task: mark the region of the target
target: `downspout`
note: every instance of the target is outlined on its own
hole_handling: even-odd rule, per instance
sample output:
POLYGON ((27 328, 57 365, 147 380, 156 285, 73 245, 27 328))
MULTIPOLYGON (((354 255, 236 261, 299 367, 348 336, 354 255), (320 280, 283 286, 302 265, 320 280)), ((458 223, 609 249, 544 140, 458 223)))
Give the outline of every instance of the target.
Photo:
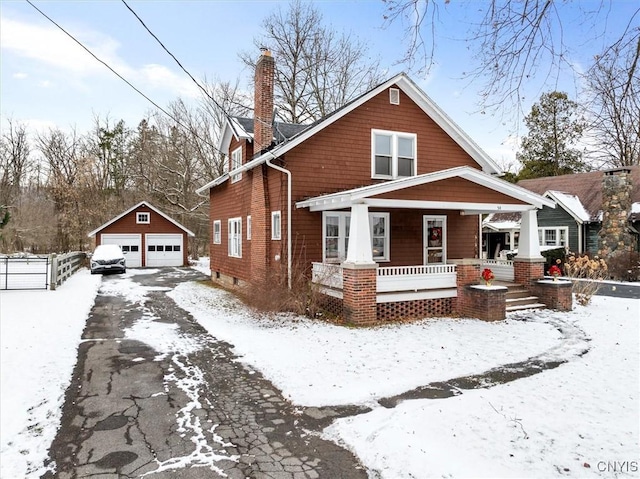
POLYGON ((292 249, 291 226, 292 222, 291 217, 291 212, 292 208, 291 197, 292 187, 291 172, 288 170, 275 164, 271 163, 271 159, 277 159, 273 154, 269 152, 271 158, 266 159, 266 165, 287 175, 287 264, 288 284, 288 288, 292 289, 292 260, 291 253, 292 249))

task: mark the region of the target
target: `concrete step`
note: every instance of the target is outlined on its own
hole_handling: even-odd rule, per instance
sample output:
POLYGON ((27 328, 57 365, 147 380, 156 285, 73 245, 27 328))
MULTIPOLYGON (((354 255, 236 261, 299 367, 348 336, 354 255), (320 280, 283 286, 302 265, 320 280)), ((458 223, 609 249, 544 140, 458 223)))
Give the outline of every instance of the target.
POLYGON ((546 309, 546 305, 542 303, 532 303, 528 304, 512 306, 507 306, 506 308, 506 312, 510 312, 523 310, 534 309, 546 309))
POLYGON ((510 291, 512 290, 510 290, 505 293, 505 297, 508 299, 531 297, 531 294, 528 290, 524 289, 519 289, 517 290, 510 291))
POLYGON ((537 296, 533 296, 529 295, 529 296, 520 297, 516 298, 506 298, 506 306, 516 306, 530 304, 538 304, 539 302, 537 296))

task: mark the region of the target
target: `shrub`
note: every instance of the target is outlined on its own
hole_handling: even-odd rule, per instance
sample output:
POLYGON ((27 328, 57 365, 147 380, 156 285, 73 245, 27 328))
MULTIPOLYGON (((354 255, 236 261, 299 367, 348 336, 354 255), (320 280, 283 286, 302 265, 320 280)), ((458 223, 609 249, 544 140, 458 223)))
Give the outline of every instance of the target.
POLYGON ((612 279, 623 281, 630 281, 634 282, 640 280, 640 253, 633 251, 616 251, 607 259, 609 274, 612 279))
POLYGON ((591 300, 592 296, 596 293, 600 286, 599 280, 607 279, 608 275, 608 268, 606 262, 602 259, 595 256, 591 258, 587 255, 577 256, 573 253, 570 253, 564 265, 565 276, 577 279, 573 281, 573 292, 576 297, 576 301, 583 306, 587 305, 591 300))
POLYGON ((540 252, 545 259, 545 271, 547 271, 554 265, 559 265, 567 260, 566 251, 564 247, 560 247, 558 248, 552 249, 540 252))

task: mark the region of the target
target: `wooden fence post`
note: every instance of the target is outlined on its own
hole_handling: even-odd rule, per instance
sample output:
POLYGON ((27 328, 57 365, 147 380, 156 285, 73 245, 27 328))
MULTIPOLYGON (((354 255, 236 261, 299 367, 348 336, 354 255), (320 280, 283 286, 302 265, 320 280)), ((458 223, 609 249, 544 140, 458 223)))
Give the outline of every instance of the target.
POLYGON ((54 252, 50 257, 51 257, 51 261, 50 284, 50 290, 56 290, 57 285, 58 269, 58 260, 57 256, 54 252))

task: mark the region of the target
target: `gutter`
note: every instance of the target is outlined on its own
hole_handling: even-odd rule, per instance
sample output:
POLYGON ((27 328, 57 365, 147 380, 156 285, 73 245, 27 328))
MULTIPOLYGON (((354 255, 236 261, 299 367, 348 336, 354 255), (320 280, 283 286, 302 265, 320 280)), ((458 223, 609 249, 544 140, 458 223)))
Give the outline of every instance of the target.
MULTIPOLYGON (((291 253, 292 249, 291 226, 292 222, 291 218, 292 206, 291 198, 292 190, 292 181, 291 172, 288 170, 272 163, 271 160, 277 157, 270 152, 266 152, 272 157, 265 160, 258 158, 266 163, 266 165, 286 175, 287 175, 287 262, 288 284, 288 288, 292 289, 292 260, 291 253)), ((248 165, 252 162, 245 164, 248 165)))

